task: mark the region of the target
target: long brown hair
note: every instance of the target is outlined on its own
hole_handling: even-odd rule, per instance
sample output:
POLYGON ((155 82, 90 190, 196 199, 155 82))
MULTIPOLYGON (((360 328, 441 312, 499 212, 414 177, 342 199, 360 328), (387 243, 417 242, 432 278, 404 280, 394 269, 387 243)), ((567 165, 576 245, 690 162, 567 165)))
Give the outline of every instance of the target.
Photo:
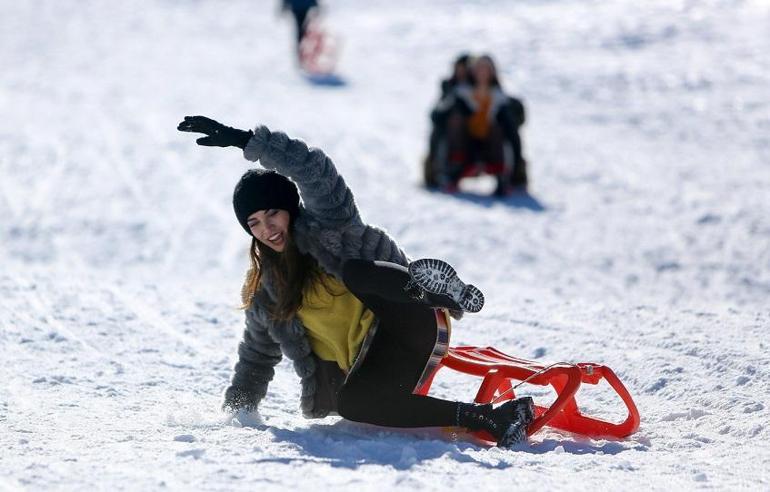
POLYGON ((324 281, 321 271, 315 259, 311 256, 300 252, 293 241, 292 235, 288 233, 285 249, 280 254, 253 237, 249 253, 250 265, 241 291, 242 309, 248 308, 252 303, 256 294, 262 286, 263 273, 268 270, 276 296, 276 303, 268 307, 272 318, 279 320, 287 320, 292 318, 301 307, 305 288, 319 281, 329 291, 328 287, 324 281))

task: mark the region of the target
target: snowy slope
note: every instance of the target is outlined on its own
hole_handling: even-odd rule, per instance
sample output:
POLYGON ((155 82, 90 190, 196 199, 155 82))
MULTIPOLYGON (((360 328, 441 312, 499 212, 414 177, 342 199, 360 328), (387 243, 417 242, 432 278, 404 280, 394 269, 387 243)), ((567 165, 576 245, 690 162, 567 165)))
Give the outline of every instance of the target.
MULTIPOLYGON (((277 1, 1 1, 0 29, 0 490, 81 489, 265 490, 302 489, 585 489, 669 488, 767 489, 770 485, 770 347, 765 336, 770 326, 770 77, 770 5, 760 0, 613 2, 583 1, 328 1, 328 23, 344 42, 340 72, 348 84, 338 88, 314 87, 297 74, 292 60, 288 19, 277 17, 277 1), (402 432, 329 419, 307 422, 298 413, 296 376, 288 363, 281 363, 258 420, 234 421, 218 411, 243 325, 237 297, 246 262, 247 240, 231 213, 231 187, 248 165, 235 150, 202 149, 174 126, 186 114, 204 114, 241 128, 263 123, 302 138, 330 154, 353 189, 365 219, 389 230, 412 256, 442 256, 487 294, 486 309, 455 324, 454 344, 493 345, 509 353, 549 361, 596 361, 614 368, 635 397, 643 419, 638 433, 624 441, 585 440, 551 430, 538 433, 529 447, 516 451, 489 449, 429 430, 402 432), (506 88, 526 100, 525 154, 531 162, 532 197, 491 201, 481 181, 454 198, 422 190, 418 163, 427 148, 428 112, 452 58, 463 49, 494 54, 506 88)), ((588 410, 619 418, 616 399, 600 387, 583 395, 588 410)), ((474 382, 441 375, 434 389, 442 396, 471 399, 474 382)))

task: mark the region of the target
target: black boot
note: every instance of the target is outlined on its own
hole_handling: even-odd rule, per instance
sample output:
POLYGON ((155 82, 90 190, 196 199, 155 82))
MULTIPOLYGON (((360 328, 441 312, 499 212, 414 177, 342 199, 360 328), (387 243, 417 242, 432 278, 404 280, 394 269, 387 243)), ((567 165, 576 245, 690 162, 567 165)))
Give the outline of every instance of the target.
POLYGON ((484 297, 480 290, 472 285, 463 283, 457 275, 453 267, 441 260, 435 259, 421 259, 411 262, 408 269, 411 279, 407 288, 414 298, 422 299, 428 305, 475 313, 480 311, 484 303, 484 297))
POLYGON ((525 441, 527 437, 526 431, 528 426, 534 419, 534 405, 531 397, 525 397, 514 400, 510 400, 495 408, 490 404, 474 404, 458 403, 457 425, 475 431, 482 430, 488 432, 496 439, 498 446, 508 448, 525 441))
POLYGON ((510 185, 516 188, 526 189, 528 183, 527 168, 527 162, 522 158, 518 158, 510 177, 510 185))

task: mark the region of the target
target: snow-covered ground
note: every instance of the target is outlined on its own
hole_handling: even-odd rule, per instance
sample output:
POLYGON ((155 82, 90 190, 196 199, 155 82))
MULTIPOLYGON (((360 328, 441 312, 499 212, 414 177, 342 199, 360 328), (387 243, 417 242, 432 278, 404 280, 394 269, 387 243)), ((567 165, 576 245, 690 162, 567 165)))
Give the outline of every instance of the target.
MULTIPOLYGON (((438 489, 770 489, 770 217, 770 5, 762 0, 590 1, 328 0, 328 22, 344 43, 339 69, 347 84, 336 88, 312 86, 297 73, 291 55, 289 19, 277 17, 277 1, 201 1, 1 0, 0 25, 0 490, 81 489, 325 490, 438 489), (237 299, 249 243, 231 213, 231 187, 248 165, 236 150, 206 149, 174 128, 188 114, 204 114, 241 128, 263 123, 302 138, 330 154, 353 189, 365 219, 389 230, 412 256, 442 256, 487 294, 486 309, 455 324, 454 344, 493 345, 509 353, 545 361, 596 361, 614 368, 635 397, 643 419, 638 433, 623 441, 587 440, 548 429, 535 435, 529 447, 514 451, 487 448, 429 431, 403 432, 330 419, 307 422, 298 413, 296 376, 288 363, 281 363, 258 420, 236 422, 218 411, 243 327, 237 299), (454 56, 464 50, 494 54, 506 88, 526 101, 525 153, 531 164, 532 196, 490 201, 483 181, 455 197, 421 189, 419 163, 426 149, 429 109, 454 56)), ((583 392, 585 408, 608 417, 618 417, 619 402, 604 389, 583 392)), ((439 395, 471 399, 476 383, 441 375, 434 388, 439 395)))

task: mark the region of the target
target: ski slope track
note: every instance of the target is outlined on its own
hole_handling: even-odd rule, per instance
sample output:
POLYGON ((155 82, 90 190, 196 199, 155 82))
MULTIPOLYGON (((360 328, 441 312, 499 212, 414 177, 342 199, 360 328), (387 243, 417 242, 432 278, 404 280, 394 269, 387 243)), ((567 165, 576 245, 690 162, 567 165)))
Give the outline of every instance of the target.
MULTIPOLYGON (((758 0, 627 1, 327 0, 327 25, 342 40, 338 88, 312 85, 298 73, 292 56, 290 21, 277 15, 278 1, 194 1, 0 0, 0 443, 0 490, 490 490, 770 489, 770 190, 770 3, 758 0), (219 410, 243 328, 238 292, 247 264, 247 239, 231 212, 231 189, 248 164, 236 149, 202 148, 174 128, 184 115, 203 114, 240 128, 264 123, 326 150, 351 186, 365 220, 389 230, 411 257, 443 257, 486 295, 486 307, 454 325, 453 344, 492 345, 505 352, 542 361, 599 362, 614 369, 635 397, 643 420, 638 432, 625 440, 591 440, 546 428, 519 450, 492 449, 430 429, 400 431, 342 421, 337 416, 309 422, 298 413, 298 382, 289 362, 282 362, 258 415, 227 416, 219 410), (531 195, 491 200, 489 181, 468 182, 456 197, 422 189, 419 163, 427 149, 428 114, 453 58, 463 50, 494 55, 506 90, 523 98, 529 114, 523 137, 531 175, 531 195)), ((581 409, 609 418, 622 419, 619 399, 601 385, 580 390, 581 409)), ((479 382, 441 372, 432 391, 447 398, 472 399, 479 382)), ((522 391, 544 401, 553 396, 525 385, 522 391)))

